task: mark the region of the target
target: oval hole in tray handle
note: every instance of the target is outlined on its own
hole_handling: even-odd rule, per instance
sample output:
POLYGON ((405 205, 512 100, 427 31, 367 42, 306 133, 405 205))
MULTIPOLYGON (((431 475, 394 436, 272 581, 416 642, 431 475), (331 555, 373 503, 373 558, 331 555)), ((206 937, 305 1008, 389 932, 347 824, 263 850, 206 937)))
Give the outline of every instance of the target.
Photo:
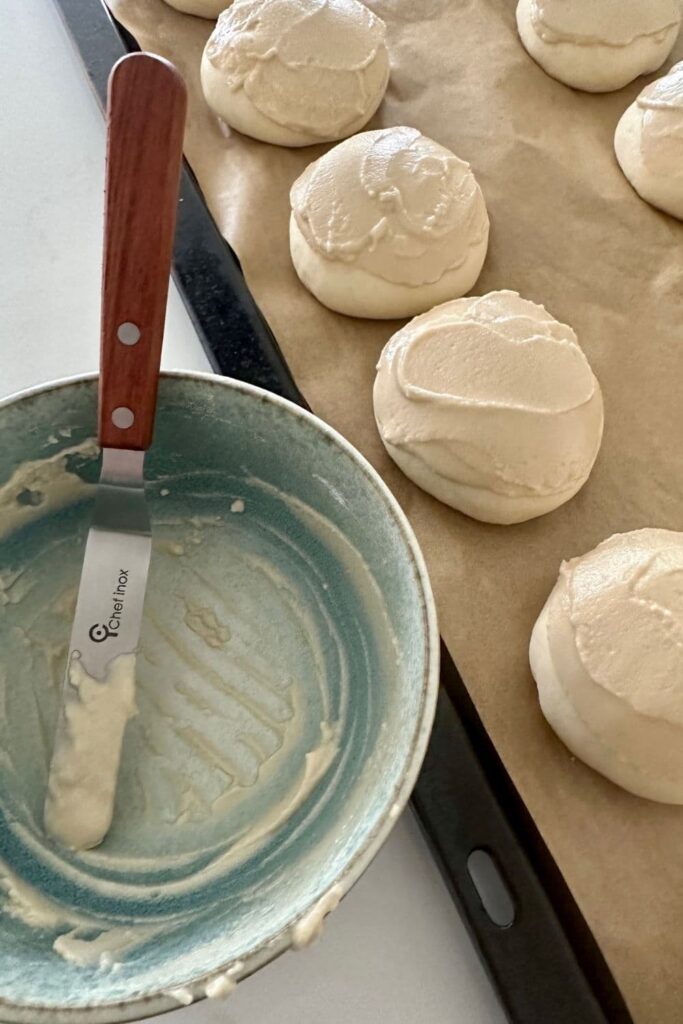
POLYGON ((487 850, 479 848, 472 851, 467 859, 467 869, 473 885, 481 901, 482 906, 492 923, 501 928, 511 927, 515 918, 515 905, 512 895, 494 856, 487 850))

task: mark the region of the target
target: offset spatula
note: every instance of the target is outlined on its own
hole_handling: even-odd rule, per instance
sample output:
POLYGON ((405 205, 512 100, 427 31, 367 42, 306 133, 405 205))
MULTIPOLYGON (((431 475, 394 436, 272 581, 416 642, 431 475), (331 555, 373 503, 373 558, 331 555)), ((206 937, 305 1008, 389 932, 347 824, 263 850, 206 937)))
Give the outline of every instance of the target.
POLYGON ((111 824, 118 768, 125 724, 134 710, 134 672, 151 552, 151 530, 144 492, 143 463, 152 438, 180 174, 187 94, 182 78, 170 63, 151 54, 135 53, 120 59, 109 77, 98 438, 103 457, 93 519, 87 539, 45 803, 45 829, 68 846, 84 849, 99 844, 111 824))

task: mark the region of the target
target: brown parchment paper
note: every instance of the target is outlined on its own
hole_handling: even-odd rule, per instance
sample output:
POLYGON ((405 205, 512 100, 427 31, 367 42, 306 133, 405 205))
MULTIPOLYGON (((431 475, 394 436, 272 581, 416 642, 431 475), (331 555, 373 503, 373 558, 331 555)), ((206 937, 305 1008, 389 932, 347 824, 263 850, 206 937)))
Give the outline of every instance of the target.
MULTIPOLYGON (((557 575, 560 560, 586 551, 608 535, 645 526, 683 529, 683 224, 651 209, 633 192, 616 165, 611 141, 618 118, 646 82, 642 79, 617 93, 597 96, 576 92, 547 77, 525 53, 515 31, 514 0, 371 0, 370 5, 388 24, 392 72, 387 97, 370 127, 411 124, 470 162, 484 191, 492 223, 489 254, 474 294, 508 287, 541 304, 574 327, 604 390, 606 421, 603 445, 590 481, 573 501, 554 513, 518 527, 491 527, 470 520, 421 493, 388 460, 376 434, 370 397, 379 351, 400 323, 354 320, 326 311, 300 284, 291 266, 288 247, 289 185, 326 147, 289 150, 258 143, 222 127, 204 104, 199 82, 200 55, 213 23, 174 12, 161 0, 112 0, 113 11, 144 47, 173 59, 187 80, 191 95, 185 150, 221 230, 239 255, 249 286, 275 332, 297 380, 313 409, 363 451, 387 481, 412 521, 429 566, 443 634, 489 732, 582 909, 639 1024, 681 1024, 683 1012, 683 809, 653 804, 626 794, 569 756, 541 717, 527 660, 529 631, 557 575)), ((682 40, 664 70, 683 55, 682 40)))

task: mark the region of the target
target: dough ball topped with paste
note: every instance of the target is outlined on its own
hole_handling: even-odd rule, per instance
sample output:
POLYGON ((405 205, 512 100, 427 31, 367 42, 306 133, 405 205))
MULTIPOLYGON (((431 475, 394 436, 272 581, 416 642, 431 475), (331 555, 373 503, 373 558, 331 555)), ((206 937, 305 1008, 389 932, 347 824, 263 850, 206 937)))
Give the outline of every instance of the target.
POLYGON ((380 357, 374 389, 374 409, 379 432, 389 455, 410 479, 433 496, 472 517, 489 523, 515 524, 548 513, 575 495, 588 477, 600 447, 603 425, 603 405, 600 387, 572 329, 551 317, 544 308, 510 290, 448 302, 411 321, 390 339, 380 357))
POLYGON ((446 300, 461 296, 473 286, 481 271, 488 245, 489 222, 483 195, 469 165, 440 145, 408 126, 362 133, 342 143, 308 166, 291 188, 290 248, 294 266, 301 281, 325 306, 347 315, 380 319, 412 316, 446 300))
POLYGON ((680 0, 519 0, 517 8, 517 24, 520 37, 530 56, 552 77, 574 88, 591 92, 605 92, 619 89, 640 75, 652 72, 661 66, 673 48, 681 23, 680 0))
POLYGON ((683 533, 659 529, 643 529, 613 536, 588 553, 561 565, 559 577, 534 627, 530 647, 530 664, 537 684, 542 711, 556 733, 576 756, 623 788, 638 795, 662 802, 683 804, 683 533))
POLYGON ((389 78, 389 61, 385 42, 386 24, 358 0, 236 0, 220 17, 204 51, 201 68, 202 89, 209 106, 232 127, 249 136, 274 144, 297 147, 344 138, 362 128, 376 111, 384 95, 389 78))
POLYGON ((209 19, 216 19, 225 8, 230 4, 231 0, 165 0, 169 5, 182 12, 198 16, 209 19))
POLYGON ((618 123, 615 135, 615 150, 618 161, 625 175, 641 197, 652 205, 678 218, 683 220, 683 61, 673 66, 667 75, 646 86, 634 103, 629 106, 618 123))

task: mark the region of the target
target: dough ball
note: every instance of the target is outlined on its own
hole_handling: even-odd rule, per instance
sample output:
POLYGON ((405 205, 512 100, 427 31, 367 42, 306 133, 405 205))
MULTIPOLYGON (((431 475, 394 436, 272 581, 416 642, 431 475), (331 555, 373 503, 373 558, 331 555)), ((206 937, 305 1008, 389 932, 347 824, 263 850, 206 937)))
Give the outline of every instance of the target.
POLYGON ((599 451, 603 426, 602 392, 572 329, 552 318, 545 309, 509 290, 448 302, 411 321, 391 338, 380 356, 374 390, 374 411, 381 438, 390 456, 409 478, 436 498, 474 518, 490 523, 511 524, 534 518, 552 510, 573 497, 587 479, 599 451))
POLYGON ((674 66, 666 76, 646 86, 634 103, 629 106, 619 122, 615 134, 615 150, 618 161, 625 175, 641 197, 652 205, 678 218, 683 220, 683 61, 674 66))
POLYGON ((562 564, 559 577, 535 625, 530 642, 530 663, 537 685, 542 711, 552 728, 576 756, 621 787, 648 799, 683 805, 683 533, 659 529, 644 529, 611 537, 589 553, 562 564))
POLYGON ((530 55, 550 76, 572 87, 590 92, 605 92, 619 89, 640 75, 652 72, 661 66, 673 48, 681 22, 680 0, 519 0, 517 8, 517 27, 523 44, 530 55))
POLYGON ((389 63, 385 40, 385 23, 358 0, 236 0, 221 16, 205 48, 201 66, 201 83, 208 105, 231 126, 246 135, 273 144, 297 147, 343 138, 361 129, 376 111, 384 95, 389 77, 389 63))
POLYGON ((209 19, 216 19, 225 8, 229 6, 231 0, 165 0, 168 4, 181 12, 209 19))
POLYGON ((489 223, 483 195, 468 164, 412 127, 397 127, 360 134, 338 145, 307 167, 291 188, 290 248, 294 266, 301 281, 321 303, 340 313, 367 318, 394 318, 415 315, 444 300, 461 296, 473 286, 479 275, 487 252, 489 223))

